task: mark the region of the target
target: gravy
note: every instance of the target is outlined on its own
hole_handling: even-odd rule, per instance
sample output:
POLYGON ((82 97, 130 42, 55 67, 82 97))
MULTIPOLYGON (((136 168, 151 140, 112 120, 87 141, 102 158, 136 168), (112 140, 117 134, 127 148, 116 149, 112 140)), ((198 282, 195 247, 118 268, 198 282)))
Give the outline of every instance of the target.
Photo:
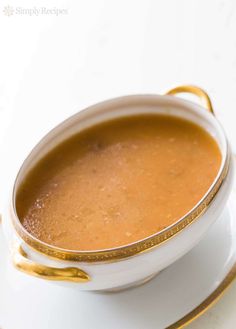
POLYGON ((190 122, 175 117, 152 114, 127 117, 106 122, 85 130, 65 141, 55 148, 40 161, 30 172, 21 186, 16 199, 17 212, 22 224, 28 232, 42 241, 52 245, 71 250, 95 250, 116 247, 131 243, 151 235, 174 223, 194 207, 207 191, 217 175, 221 162, 221 154, 218 146, 214 139, 200 127, 190 122))

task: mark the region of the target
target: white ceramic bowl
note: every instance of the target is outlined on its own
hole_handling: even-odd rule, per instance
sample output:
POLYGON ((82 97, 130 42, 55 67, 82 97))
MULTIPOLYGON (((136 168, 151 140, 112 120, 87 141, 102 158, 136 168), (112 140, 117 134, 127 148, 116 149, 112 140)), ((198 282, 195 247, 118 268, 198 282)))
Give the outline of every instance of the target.
MULTIPOLYGON (((169 95, 136 95, 117 98, 100 103, 76 114, 65 121, 47 134, 32 151, 24 162, 18 173, 10 198, 10 210, 7 214, 3 214, 3 224, 12 249, 13 264, 20 270, 29 274, 58 282, 64 281, 65 285, 72 285, 82 290, 119 290, 145 281, 153 276, 189 251, 203 236, 210 226, 219 216, 225 205, 231 189, 233 169, 231 152, 223 129, 213 114, 200 105, 169 95), (140 113, 157 113, 184 118, 200 125, 212 135, 218 144, 222 154, 222 162, 219 172, 212 185, 206 194, 192 210, 177 222, 160 232, 132 244, 112 249, 85 252, 81 251, 65 250, 43 243, 32 236, 24 229, 19 220, 15 208, 15 197, 22 181, 31 168, 49 151, 62 141, 77 132, 96 123, 119 117, 139 114, 140 113)), ((210 111, 211 104, 207 94, 197 87, 189 86, 183 86, 172 90, 170 94, 181 92, 188 92, 196 94, 202 98, 210 111)))

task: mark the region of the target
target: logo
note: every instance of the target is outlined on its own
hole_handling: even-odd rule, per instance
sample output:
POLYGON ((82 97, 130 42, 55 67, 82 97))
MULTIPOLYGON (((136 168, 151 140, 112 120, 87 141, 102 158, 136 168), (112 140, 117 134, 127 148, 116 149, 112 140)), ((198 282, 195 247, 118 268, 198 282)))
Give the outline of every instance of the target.
POLYGON ((43 15, 48 16, 53 15, 55 16, 68 15, 68 9, 66 8, 52 7, 35 7, 37 6, 31 7, 23 7, 19 6, 15 7, 8 5, 7 5, 3 7, 3 13, 4 15, 9 17, 13 15, 16 16, 16 15, 21 16, 41 16, 43 15))
POLYGON ((3 10, 4 15, 10 17, 8 16, 12 16, 14 13, 14 8, 11 6, 8 5, 4 7, 3 10))

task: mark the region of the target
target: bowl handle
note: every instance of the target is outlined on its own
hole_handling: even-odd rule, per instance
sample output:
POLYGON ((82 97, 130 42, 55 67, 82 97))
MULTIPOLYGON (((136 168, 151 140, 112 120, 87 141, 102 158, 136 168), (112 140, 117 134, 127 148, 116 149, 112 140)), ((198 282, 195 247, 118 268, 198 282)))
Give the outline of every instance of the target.
POLYGON ((210 112, 213 114, 215 114, 214 113, 211 101, 209 96, 204 90, 199 87, 191 85, 182 85, 184 86, 179 86, 172 89, 167 92, 166 95, 175 95, 181 93, 188 93, 193 94, 199 97, 201 100, 203 104, 208 110, 210 112))
POLYGON ((13 263, 15 267, 19 270, 23 272, 43 279, 59 281, 67 281, 81 283, 90 281, 90 277, 87 273, 80 269, 75 267, 71 267, 59 268, 51 267, 36 263, 29 259, 28 255, 23 249, 21 245, 16 245, 13 251, 13 263))

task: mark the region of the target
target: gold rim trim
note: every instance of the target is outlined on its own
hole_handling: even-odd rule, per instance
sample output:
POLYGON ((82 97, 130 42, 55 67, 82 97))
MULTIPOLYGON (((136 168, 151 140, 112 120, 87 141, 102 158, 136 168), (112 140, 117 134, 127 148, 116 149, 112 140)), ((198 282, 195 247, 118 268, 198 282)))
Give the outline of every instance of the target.
POLYGON ((213 114, 214 114, 214 112, 211 100, 208 94, 202 88, 192 85, 182 85, 184 86, 179 86, 172 89, 167 92, 166 95, 176 95, 180 93, 189 93, 198 96, 201 100, 203 104, 208 110, 210 112, 213 114))
POLYGON ((179 320, 166 328, 167 329, 180 329, 185 327, 203 314, 218 301, 230 286, 232 284, 236 277, 236 263, 235 263, 228 274, 227 275, 218 287, 199 305, 189 313, 179 320))
MULTIPOLYGON (((111 262, 130 257, 148 251, 157 246, 163 243, 182 231, 186 227, 199 218, 208 208, 224 181, 228 173, 230 162, 229 150, 227 144, 226 157, 224 165, 219 176, 203 199, 186 215, 177 222, 163 230, 151 236, 128 245, 110 249, 94 251, 79 251, 67 250, 49 245, 39 240, 28 233, 22 225, 17 216, 16 211, 13 207, 13 224, 17 233, 30 247, 43 254, 55 259, 60 259, 68 261, 88 262, 111 262)), ((172 95, 182 92, 187 92, 195 94, 206 101, 205 95, 209 100, 209 96, 200 88, 193 86, 180 86, 169 91, 167 94, 172 95)), ((209 101, 207 107, 210 111, 209 101)), ((13 197, 15 194, 13 190, 13 197)))
POLYGON ((221 174, 211 190, 199 204, 198 206, 176 223, 153 236, 129 245, 117 248, 98 251, 85 252, 81 251, 70 251, 51 246, 38 240, 29 234, 22 226, 13 219, 13 223, 16 230, 20 237, 31 247, 36 250, 53 258, 71 261, 88 262, 101 262, 112 261, 130 257, 151 249, 170 239, 196 220, 205 212, 216 195, 228 173, 229 165, 229 158, 228 156, 221 174))
POLYGON ((61 281, 66 281, 80 283, 84 283, 90 281, 89 275, 84 271, 78 268, 74 267, 56 268, 43 265, 36 263, 29 259, 29 257, 20 245, 16 245, 14 249, 13 254, 13 263, 15 267, 19 270, 23 272, 43 279, 61 281))

